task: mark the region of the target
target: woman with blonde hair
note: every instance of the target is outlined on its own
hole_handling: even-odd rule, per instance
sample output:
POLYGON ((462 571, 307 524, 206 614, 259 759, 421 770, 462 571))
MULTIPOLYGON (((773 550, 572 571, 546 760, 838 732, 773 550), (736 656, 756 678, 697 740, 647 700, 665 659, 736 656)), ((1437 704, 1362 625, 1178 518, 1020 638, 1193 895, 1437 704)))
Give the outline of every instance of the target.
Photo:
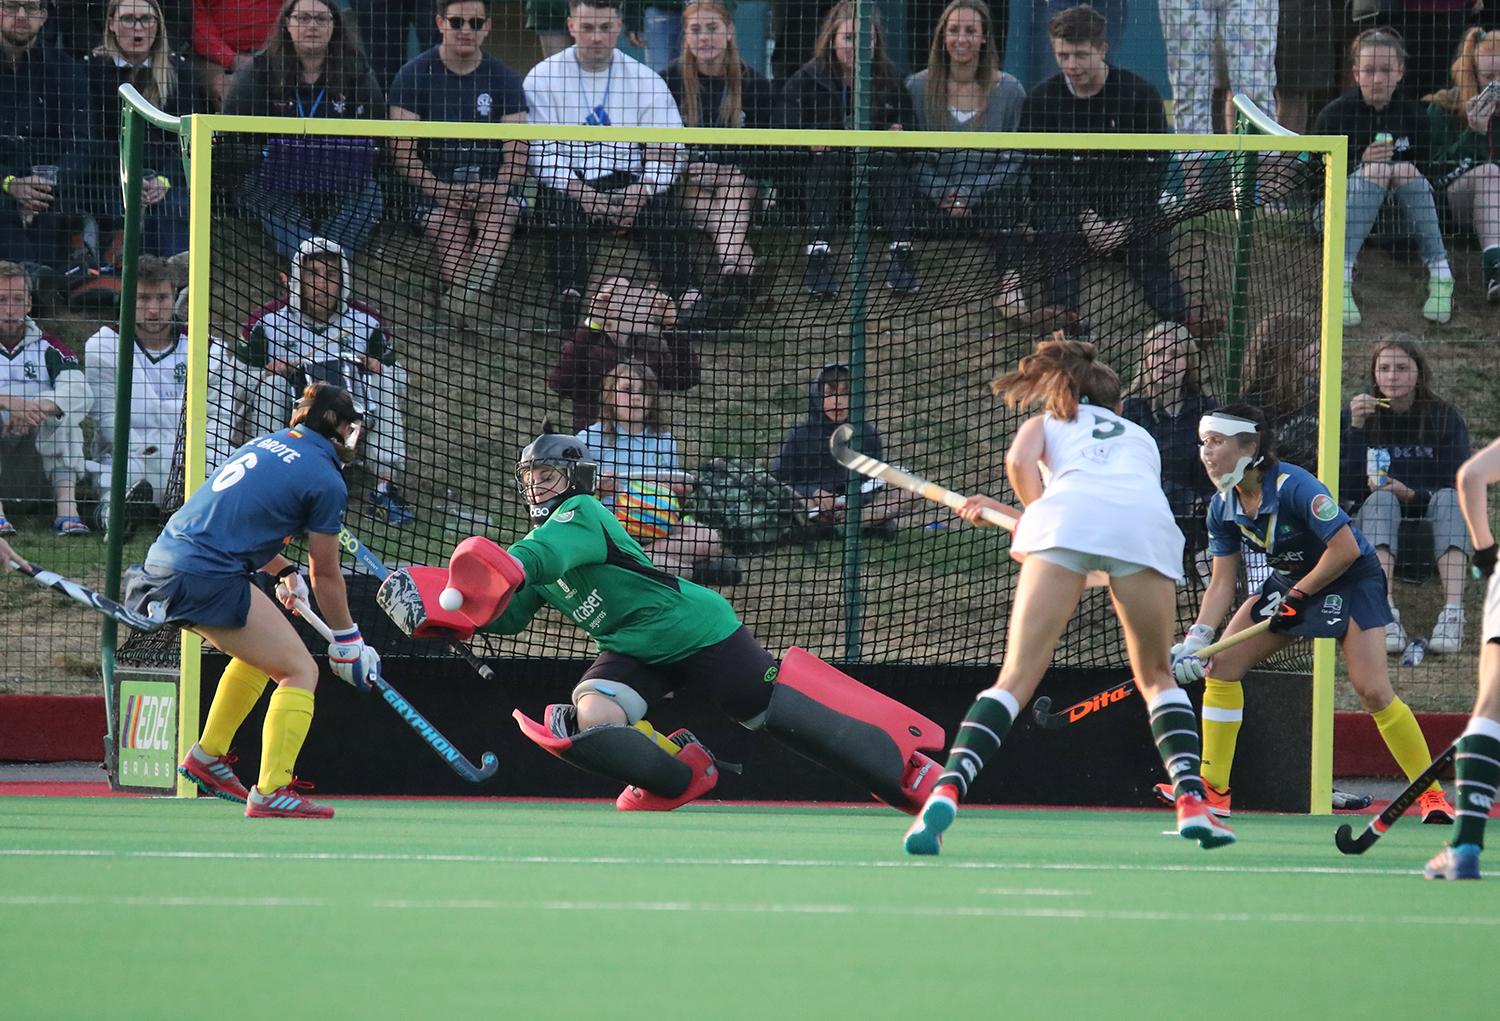
POLYGON ((1465 33, 1452 69, 1452 87, 1423 97, 1428 103, 1429 165, 1434 184, 1459 225, 1473 229, 1481 249, 1487 302, 1500 302, 1500 168, 1497 164, 1492 120, 1500 104, 1500 33, 1471 28, 1465 33))
MULTIPOLYGON (((211 99, 201 88, 190 60, 173 53, 159 0, 111 0, 107 7, 101 43, 83 61, 88 80, 98 136, 92 189, 97 200, 91 204, 116 221, 123 215, 119 184, 120 85, 131 84, 152 104, 174 116, 210 111, 211 99)), ((157 131, 147 135, 144 169, 149 171, 142 188, 146 209, 143 234, 144 253, 169 257, 188 249, 188 186, 176 138, 157 131)))
MULTIPOLYGON (((1097 358, 1093 344, 1049 339, 991 386, 1010 408, 1041 408, 1019 428, 1006 455, 1006 475, 1025 508, 1011 544, 1012 555, 1023 559, 1011 613, 1004 661, 996 684, 980 694, 959 729, 943 773, 903 842, 908 854, 937 854, 944 831, 954 822, 960 800, 999 746, 1049 668, 1055 648, 1082 596, 1089 571, 1106 571, 1112 599, 1124 630, 1127 655, 1137 685, 1147 703, 1151 730, 1168 774, 1178 814, 1178 833, 1208 849, 1234 842, 1234 833, 1209 812, 1201 779, 1198 729, 1191 702, 1173 680, 1169 657, 1175 620, 1175 583, 1181 576, 1184 541, 1162 491, 1159 452, 1148 432, 1121 416, 1121 384, 1115 372, 1097 358)), ((1015 514, 988 496, 975 495, 958 514, 980 526, 985 508, 1015 514)))
MULTIPOLYGON (((685 127, 767 128, 775 126, 776 97, 770 82, 743 62, 738 51, 733 20, 723 0, 693 0, 682 10, 683 42, 681 55, 668 66, 663 76, 679 108, 685 127)), ((755 178, 764 174, 764 168, 755 167, 754 152, 729 154, 715 149, 694 151, 686 172, 683 200, 695 222, 711 235, 724 277, 746 277, 754 271, 754 254, 747 241, 750 219, 759 191, 755 178)))

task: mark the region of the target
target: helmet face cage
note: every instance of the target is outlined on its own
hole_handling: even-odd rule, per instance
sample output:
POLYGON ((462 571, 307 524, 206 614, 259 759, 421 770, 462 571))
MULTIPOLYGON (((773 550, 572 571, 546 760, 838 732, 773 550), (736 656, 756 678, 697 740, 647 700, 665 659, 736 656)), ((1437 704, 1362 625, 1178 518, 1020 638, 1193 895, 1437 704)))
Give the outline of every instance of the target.
POLYGON ((514 476, 518 492, 523 502, 527 503, 533 521, 538 523, 548 517, 557 506, 572 496, 594 493, 596 464, 587 459, 588 451, 575 438, 558 434, 544 434, 523 450, 515 468, 514 476), (559 472, 567 482, 566 488, 559 494, 540 503, 532 504, 526 483, 528 473, 538 468, 548 468, 559 472))

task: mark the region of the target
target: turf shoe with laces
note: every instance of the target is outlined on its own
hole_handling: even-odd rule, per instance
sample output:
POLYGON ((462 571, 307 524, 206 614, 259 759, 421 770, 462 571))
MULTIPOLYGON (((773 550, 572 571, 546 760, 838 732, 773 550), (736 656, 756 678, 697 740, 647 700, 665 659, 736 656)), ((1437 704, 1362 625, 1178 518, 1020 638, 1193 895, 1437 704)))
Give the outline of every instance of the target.
MULTIPOLYGON (((1231 813, 1231 788, 1226 788, 1221 790, 1204 781, 1204 789, 1209 811, 1218 818, 1229 818, 1231 813)), ((1164 804, 1174 806, 1180 804, 1171 783, 1156 784, 1153 790, 1158 800, 1164 804)))
POLYGON ((1175 802, 1178 820, 1178 832, 1184 839, 1197 840, 1203 849, 1211 849, 1234 843, 1236 838, 1229 826, 1216 816, 1209 801, 1195 792, 1190 791, 1178 796, 1175 802))
POLYGON ((1422 794, 1417 802, 1422 824, 1439 825, 1451 825, 1454 819, 1454 809, 1441 789, 1430 789, 1422 794))
POLYGON ((1424 866, 1423 874, 1426 879, 1463 880, 1480 880, 1479 862, 1480 846, 1473 844, 1462 844, 1454 846, 1447 845, 1424 866))
POLYGON ((720 771, 710 751, 685 728, 668 735, 668 739, 679 745, 681 749, 676 758, 692 768, 692 776, 682 793, 674 797, 658 795, 633 785, 625 788, 616 799, 616 809, 623 811, 669 811, 705 795, 717 785, 720 771))
POLYGON ((939 853, 944 832, 950 827, 956 818, 959 796, 957 788, 951 784, 941 784, 935 788, 903 837, 903 849, 909 855, 935 855, 939 853))
POLYGON ((202 751, 200 745, 195 743, 178 768, 179 774, 196 784, 202 791, 212 796, 240 804, 246 803, 248 792, 231 769, 237 758, 231 754, 213 757, 202 751))
POLYGON ((320 805, 305 796, 302 792, 312 788, 311 784, 294 777, 291 782, 269 793, 262 794, 257 786, 252 787, 248 793, 245 814, 247 818, 282 818, 327 819, 334 817, 334 808, 320 805))

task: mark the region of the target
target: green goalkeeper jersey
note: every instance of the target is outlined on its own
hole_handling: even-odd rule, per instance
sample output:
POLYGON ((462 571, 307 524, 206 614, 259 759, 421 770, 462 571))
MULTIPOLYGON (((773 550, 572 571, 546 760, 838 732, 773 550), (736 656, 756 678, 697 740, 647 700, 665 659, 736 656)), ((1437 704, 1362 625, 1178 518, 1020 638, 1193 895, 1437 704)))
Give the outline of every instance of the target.
POLYGON ((543 523, 508 549, 524 566, 526 579, 503 614, 480 630, 491 633, 512 634, 522 632, 545 602, 590 633, 599 649, 629 655, 648 663, 670 663, 726 638, 742 625, 731 605, 718 593, 658 569, 613 515, 593 496, 577 495, 561 503, 543 523))

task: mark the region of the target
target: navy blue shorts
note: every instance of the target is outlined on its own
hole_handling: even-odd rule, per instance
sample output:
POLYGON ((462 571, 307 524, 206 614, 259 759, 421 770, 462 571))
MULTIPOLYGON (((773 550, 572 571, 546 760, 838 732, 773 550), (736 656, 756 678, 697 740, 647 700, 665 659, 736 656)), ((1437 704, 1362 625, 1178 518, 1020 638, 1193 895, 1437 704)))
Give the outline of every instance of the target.
POLYGON ((248 575, 207 575, 157 569, 135 565, 126 571, 123 588, 123 602, 131 610, 145 614, 152 603, 164 603, 167 622, 182 627, 203 626, 236 628, 245 626, 250 608, 252 578, 248 575))
MULTIPOLYGON (((1363 630, 1382 628, 1394 619, 1391 613, 1385 576, 1374 555, 1361 556, 1343 575, 1314 596, 1306 620, 1297 626, 1281 633, 1296 637, 1343 637, 1351 620, 1363 630)), ((1261 620, 1279 604, 1279 598, 1296 583, 1279 572, 1272 572, 1264 584, 1252 611, 1255 621, 1261 620)))

